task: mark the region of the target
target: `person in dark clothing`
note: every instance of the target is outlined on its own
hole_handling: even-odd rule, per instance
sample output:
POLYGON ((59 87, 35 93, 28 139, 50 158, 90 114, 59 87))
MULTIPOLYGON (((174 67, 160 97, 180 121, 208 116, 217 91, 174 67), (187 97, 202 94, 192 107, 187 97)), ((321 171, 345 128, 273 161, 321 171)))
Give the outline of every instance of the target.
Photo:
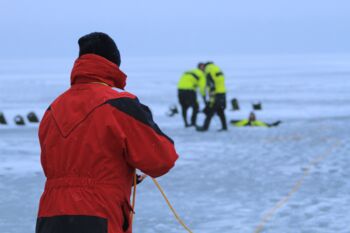
POLYGON ((209 89, 209 94, 210 98, 206 105, 205 109, 203 111, 206 115, 206 117, 203 126, 197 127, 197 131, 208 131, 209 127, 212 117, 216 114, 219 116, 222 126, 222 127, 219 131, 227 131, 227 125, 225 113, 224 111, 226 107, 226 95, 225 78, 223 73, 219 67, 212 62, 208 62, 205 66, 205 72, 207 80, 207 85, 209 89))
POLYGON ((182 112, 182 116, 184 121, 185 127, 196 126, 197 115, 199 111, 199 104, 197 100, 197 89, 198 89, 205 102, 206 95, 206 79, 203 71, 204 69, 204 63, 199 63, 197 68, 186 72, 182 75, 178 83, 178 97, 182 112), (192 114, 191 118, 190 123, 188 123, 187 116, 187 112, 189 108, 192 108, 192 114))
MULTIPOLYGON (((158 177, 167 173, 174 165, 178 157, 172 139, 163 133, 154 121, 149 108, 141 103, 135 95, 127 92, 118 91, 114 88, 124 89, 126 82, 126 75, 119 69, 121 61, 119 52, 115 42, 105 33, 91 33, 79 39, 80 52, 71 73, 71 87, 54 101, 46 111, 39 127, 39 138, 41 150, 41 163, 46 179, 45 188, 40 200, 35 233, 132 233, 132 228, 129 215, 133 212, 130 202, 130 195, 137 169, 152 177, 158 177)), ((137 176, 137 182, 141 181, 145 176, 137 176)))

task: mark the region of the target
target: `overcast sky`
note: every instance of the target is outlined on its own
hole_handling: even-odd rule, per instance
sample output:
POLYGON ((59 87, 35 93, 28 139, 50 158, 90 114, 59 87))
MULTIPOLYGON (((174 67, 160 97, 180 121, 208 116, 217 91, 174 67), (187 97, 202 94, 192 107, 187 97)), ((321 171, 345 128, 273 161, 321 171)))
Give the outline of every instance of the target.
POLYGON ((15 57, 71 57, 77 54, 77 40, 81 35, 94 31, 102 31, 111 35, 115 40, 124 56, 191 55, 271 54, 292 53, 350 53, 350 33, 349 29, 350 17, 350 0, 188 0, 107 0, 61 0, 57 1, 41 0, 0 0, 0 26, 1 30, 0 43, 1 49, 0 58, 15 57))

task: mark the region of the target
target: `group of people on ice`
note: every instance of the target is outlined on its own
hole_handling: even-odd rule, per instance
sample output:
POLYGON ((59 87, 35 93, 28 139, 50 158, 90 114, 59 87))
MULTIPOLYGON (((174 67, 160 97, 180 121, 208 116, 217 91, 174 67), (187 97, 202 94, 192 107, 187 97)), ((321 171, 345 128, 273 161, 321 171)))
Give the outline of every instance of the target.
POLYGON ((184 121, 185 127, 195 126, 197 131, 207 131, 209 127, 212 118, 216 113, 219 117, 222 125, 220 131, 227 131, 227 126, 226 117, 224 111, 226 107, 226 96, 225 77, 219 66, 210 61, 206 63, 199 63, 196 69, 190 70, 184 73, 181 77, 178 83, 178 96, 181 107, 182 115, 184 121), (198 89, 206 108, 202 111, 207 115, 202 126, 197 126, 197 116, 199 112, 199 104, 197 100, 197 91, 198 89), (187 119, 187 112, 189 108, 192 108, 192 115, 189 123, 187 119))
MULTIPOLYGON (((195 127, 197 131, 206 131, 209 129, 210 123, 214 115, 217 114, 221 122, 221 128, 219 131, 227 131, 227 123, 225 114, 226 102, 226 96, 225 77, 220 67, 212 62, 207 62, 205 63, 199 63, 197 68, 184 72, 178 83, 178 97, 181 108, 182 116, 185 127, 195 127), (197 116, 200 111, 199 104, 197 100, 197 91, 198 91, 203 101, 205 107, 202 111, 206 116, 203 125, 197 125, 197 116), (187 118, 187 113, 189 108, 192 108, 192 114, 189 121, 187 118)), ((234 120, 230 121, 231 125, 239 127, 248 126, 269 127, 276 126, 281 122, 277 122, 270 124, 257 120, 254 112, 251 112, 248 119, 238 120, 239 121, 234 120)))

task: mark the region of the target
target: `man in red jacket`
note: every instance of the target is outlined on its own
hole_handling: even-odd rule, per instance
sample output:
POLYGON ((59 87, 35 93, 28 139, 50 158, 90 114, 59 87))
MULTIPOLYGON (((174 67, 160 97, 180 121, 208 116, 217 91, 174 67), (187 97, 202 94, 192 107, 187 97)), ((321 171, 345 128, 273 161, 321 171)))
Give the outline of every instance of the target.
POLYGON ((171 169, 178 157, 172 140, 162 132, 152 118, 151 113, 147 106, 141 104, 135 96, 127 92, 120 92, 111 88, 125 89, 126 81, 126 75, 119 69, 120 63, 120 56, 117 46, 109 36, 103 33, 91 33, 79 39, 80 53, 74 65, 71 75, 71 88, 56 99, 47 110, 40 125, 39 134, 41 149, 41 161, 44 172, 47 178, 44 191, 40 200, 36 229, 36 233, 119 233, 126 232, 131 233, 129 218, 132 209, 130 205, 130 197, 135 169, 139 169, 149 176, 156 177, 163 175, 171 169))

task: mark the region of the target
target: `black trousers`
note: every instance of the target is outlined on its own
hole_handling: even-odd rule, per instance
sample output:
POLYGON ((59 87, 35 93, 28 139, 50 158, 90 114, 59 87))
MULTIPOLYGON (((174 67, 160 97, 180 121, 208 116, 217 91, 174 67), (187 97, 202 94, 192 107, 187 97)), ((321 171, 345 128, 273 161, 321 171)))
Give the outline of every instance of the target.
POLYGON ((212 118, 216 113, 219 117, 222 125, 222 129, 227 129, 227 124, 224 109, 225 111, 226 105, 226 94, 216 94, 215 97, 214 103, 213 105, 208 107, 205 112, 206 116, 203 127, 203 129, 207 130, 209 127, 212 118))
POLYGON ((36 229, 36 233, 108 233, 108 224, 107 219, 94 216, 65 215, 60 216, 48 217, 41 217, 37 219, 36 229))
POLYGON ((185 126, 196 125, 197 115, 199 110, 199 106, 197 100, 197 96, 196 91, 192 90, 178 90, 178 94, 179 102, 181 106, 183 121, 184 119, 185 126), (191 119, 190 124, 188 123, 187 118, 187 111, 190 107, 191 108, 193 109, 191 119))

